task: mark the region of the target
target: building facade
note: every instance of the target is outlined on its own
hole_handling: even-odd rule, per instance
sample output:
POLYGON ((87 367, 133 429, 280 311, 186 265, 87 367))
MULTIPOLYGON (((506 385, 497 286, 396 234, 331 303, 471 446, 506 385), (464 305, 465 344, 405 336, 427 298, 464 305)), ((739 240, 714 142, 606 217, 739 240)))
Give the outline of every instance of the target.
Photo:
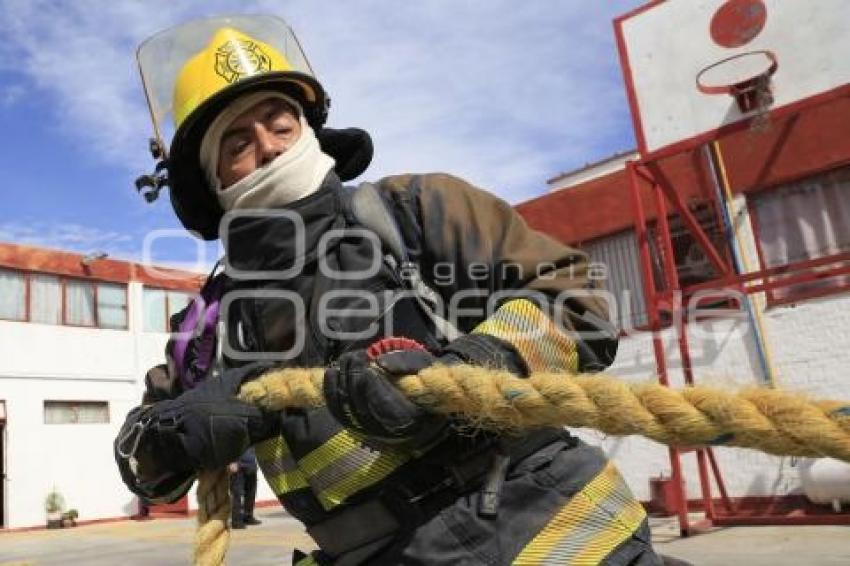
MULTIPOLYGON (((781 273, 788 265, 813 264, 795 284, 751 295, 752 314, 762 323, 758 334, 739 301, 715 301, 685 309, 691 323, 686 326, 696 383, 733 389, 743 386, 774 386, 826 399, 850 399, 850 269, 850 157, 850 101, 844 88, 801 110, 778 115, 761 131, 742 128, 717 141, 731 198, 726 203, 715 182, 718 174, 705 146, 686 150, 658 160, 657 167, 675 189, 723 258, 738 260, 740 274, 775 268, 774 281, 791 275, 781 273), (725 226, 722 206, 728 207, 731 225, 725 226)), ((623 331, 618 355, 611 373, 627 380, 653 380, 657 370, 648 320, 630 177, 622 154, 584 169, 550 179, 551 193, 516 206, 530 224, 560 240, 585 249, 604 274, 604 285, 616 298, 616 319, 623 331)), ((754 451, 719 447, 714 450, 731 497, 774 497, 802 493, 801 473, 811 462, 765 455, 754 451)), ((641 500, 650 499, 650 478, 671 474, 667 448, 640 438, 607 438, 589 431, 585 435, 608 450, 641 500)), ((705 254, 677 215, 668 212, 677 275, 683 289, 718 278, 705 254)), ((652 278, 661 286, 663 262, 653 190, 646 179, 637 179, 637 192, 648 214, 652 278)), ((678 341, 668 319, 661 333, 673 387, 683 385, 678 341)), ((696 499, 701 491, 694 457, 682 456, 688 494, 696 499)), ((694 297, 684 294, 685 306, 694 297)))
MULTIPOLYGON (((42 526, 46 523, 45 499, 52 490, 61 494, 66 510, 77 509, 80 521, 127 517, 138 512, 138 500, 122 484, 114 462, 111 445, 128 411, 140 403, 147 369, 164 361, 168 318, 185 306, 203 281, 203 275, 72 253, 0 243, 0 479, 0 526, 7 528, 42 526)), ((274 499, 270 490, 262 485, 257 499, 274 499)), ((195 501, 190 493, 188 507, 195 501)))

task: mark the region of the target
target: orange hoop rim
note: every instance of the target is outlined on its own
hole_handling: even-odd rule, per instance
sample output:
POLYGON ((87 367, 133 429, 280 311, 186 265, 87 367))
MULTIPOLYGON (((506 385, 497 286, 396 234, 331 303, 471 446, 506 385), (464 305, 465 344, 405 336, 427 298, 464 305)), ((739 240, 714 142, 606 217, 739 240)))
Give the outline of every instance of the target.
POLYGON ((776 55, 772 51, 766 50, 757 50, 742 53, 731 56, 716 62, 702 69, 698 74, 696 78, 696 85, 698 90, 705 94, 734 94, 736 87, 738 88, 762 77, 770 77, 778 70, 778 61, 776 55), (739 58, 756 54, 761 54, 766 56, 770 62, 767 69, 744 80, 732 84, 724 85, 706 85, 702 83, 702 78, 704 74, 719 66, 739 58))

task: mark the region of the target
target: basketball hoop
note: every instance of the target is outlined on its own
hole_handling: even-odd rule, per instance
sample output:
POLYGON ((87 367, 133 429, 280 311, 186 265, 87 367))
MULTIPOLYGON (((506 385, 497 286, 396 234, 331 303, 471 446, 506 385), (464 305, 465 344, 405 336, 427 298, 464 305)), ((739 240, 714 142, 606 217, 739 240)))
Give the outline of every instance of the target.
POLYGON ((756 112, 751 123, 753 129, 762 129, 768 122, 767 110, 774 100, 771 85, 771 78, 778 68, 778 63, 775 53, 765 50, 760 50, 740 54, 724 59, 706 67, 699 72, 696 78, 696 86, 700 92, 711 95, 720 94, 728 94, 734 98, 741 113, 756 112))

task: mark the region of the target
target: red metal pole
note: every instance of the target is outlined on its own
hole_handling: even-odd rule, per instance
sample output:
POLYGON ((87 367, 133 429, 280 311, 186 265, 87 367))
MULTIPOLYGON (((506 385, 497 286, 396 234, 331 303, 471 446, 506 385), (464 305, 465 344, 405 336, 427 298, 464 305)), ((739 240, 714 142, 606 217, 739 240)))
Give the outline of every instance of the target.
MULTIPOLYGON (((694 381, 692 362, 689 349, 685 316, 687 310, 683 307, 679 280, 675 262, 675 254, 667 214, 668 213, 664 193, 658 184, 654 184, 653 189, 658 214, 657 225, 657 233, 662 251, 666 288, 673 296, 671 313, 673 317, 675 331, 677 335, 684 380, 688 385, 692 385, 694 381)), ((712 501, 710 480, 705 455, 699 448, 696 453, 701 492, 706 518, 712 520, 715 515, 712 501)))
POLYGON ((659 185, 676 210, 681 216, 689 231, 696 239, 705 252, 708 258, 720 275, 732 275, 733 271, 730 265, 721 257, 695 217, 688 208, 681 196, 675 189, 656 163, 648 163, 647 167, 656 180, 656 184, 659 185))
POLYGON ((734 514, 736 512, 735 506, 729 497, 718 465, 712 448, 711 447, 705 449, 716 482, 720 493, 723 504, 729 514, 734 514))
MULTIPOLYGON (((626 164, 635 211, 635 229, 640 251, 643 288, 650 326, 653 336, 653 346, 659 382, 665 386, 669 386, 669 382, 665 355, 660 333, 660 319, 658 309, 657 293, 652 271, 652 262, 645 214, 641 197, 636 163, 631 161, 626 164)), ((681 535, 687 537, 690 533, 690 528, 687 505, 687 496, 682 473, 679 451, 673 447, 669 447, 668 451, 671 468, 671 478, 673 482, 675 504, 681 535)))
POLYGON ((713 522, 715 518, 715 513, 711 490, 711 485, 706 462, 706 454, 704 449, 698 449, 696 452, 700 485, 702 493, 706 519, 713 522))

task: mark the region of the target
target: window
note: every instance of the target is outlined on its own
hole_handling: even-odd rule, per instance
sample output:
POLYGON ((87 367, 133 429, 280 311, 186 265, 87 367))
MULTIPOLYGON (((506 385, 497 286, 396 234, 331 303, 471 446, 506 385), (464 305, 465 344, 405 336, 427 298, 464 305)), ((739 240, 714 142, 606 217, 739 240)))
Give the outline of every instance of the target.
POLYGON ((185 308, 192 300, 195 294, 179 291, 169 291, 145 287, 143 295, 144 325, 144 330, 151 332, 170 332, 169 321, 172 316, 185 308))
POLYGON ((23 273, 13 271, 4 269, 0 269, 0 319, 11 320, 25 320, 27 315, 26 310, 26 281, 23 273))
POLYGON ((77 280, 68 280, 65 285, 66 307, 66 323, 70 325, 81 326, 95 326, 95 288, 93 283, 87 281, 77 280))
POLYGON ((620 328, 629 327, 634 328, 644 326, 648 323, 643 287, 643 279, 641 274, 640 257, 634 230, 624 232, 603 238, 584 244, 581 248, 590 255, 590 262, 606 264, 607 271, 606 289, 616 297, 618 309, 618 320, 614 321, 620 328))
POLYGON ((127 285, 68 278, 48 274, 28 273, 0 268, 0 319, 31 322, 43 324, 123 329, 128 328, 127 285))
POLYGON ((98 325, 100 328, 117 329, 126 329, 128 325, 127 298, 126 288, 124 285, 100 283, 97 286, 97 315, 98 325))
MULTIPOLYGON (((634 229, 594 240, 581 246, 590 256, 592 262, 602 263, 607 266, 606 289, 617 297, 618 319, 616 323, 622 328, 639 328, 648 325, 648 315, 644 295, 640 253, 634 229)), ((675 264, 680 287, 684 288, 716 278, 716 273, 703 249, 687 229, 679 214, 669 217, 669 224, 675 264)), ((705 205, 694 207, 692 212, 709 239, 722 254, 725 247, 721 230, 711 208, 705 205)), ((666 289, 660 242, 655 224, 648 227, 652 274, 657 290, 666 289)), ((729 306, 728 301, 701 302, 698 308, 725 308, 729 306)), ((661 312, 662 323, 670 319, 665 312, 661 312)))
MULTIPOLYGON (((802 261, 822 258, 850 251, 850 167, 843 167, 761 193, 752 198, 751 205, 757 242, 763 266, 768 268, 786 265, 802 261)), ((850 275, 839 275, 831 277, 798 283, 789 286, 768 291, 768 300, 772 303, 785 303, 805 298, 819 296, 850 288, 850 275)), ((835 267, 839 264, 833 264, 817 268, 814 272, 835 267)))
POLYGON ((44 424, 86 424, 109 423, 109 407, 108 402, 102 401, 44 401, 44 424))
POLYGON ((143 294, 144 330, 152 332, 167 332, 167 296, 165 291, 157 289, 151 289, 145 288, 143 294))
MULTIPOLYGON (((678 213, 669 217, 669 226, 675 264, 680 287, 684 288, 715 279, 718 275, 701 245, 687 228, 683 219, 678 213)), ((713 209, 707 205, 702 204, 690 209, 693 215, 708 238, 722 257, 728 250, 724 234, 719 225, 713 209)), ((664 288, 663 264, 660 254, 662 249, 654 223, 650 228, 655 280, 659 290, 664 288)))
POLYGON ((62 324, 62 285, 59 277, 46 275, 30 275, 29 281, 30 285, 30 294, 29 298, 30 310, 30 321, 45 324, 62 324))
POLYGON ((168 314, 169 318, 175 314, 181 311, 191 303, 194 295, 190 293, 175 291, 168 291, 168 314))

